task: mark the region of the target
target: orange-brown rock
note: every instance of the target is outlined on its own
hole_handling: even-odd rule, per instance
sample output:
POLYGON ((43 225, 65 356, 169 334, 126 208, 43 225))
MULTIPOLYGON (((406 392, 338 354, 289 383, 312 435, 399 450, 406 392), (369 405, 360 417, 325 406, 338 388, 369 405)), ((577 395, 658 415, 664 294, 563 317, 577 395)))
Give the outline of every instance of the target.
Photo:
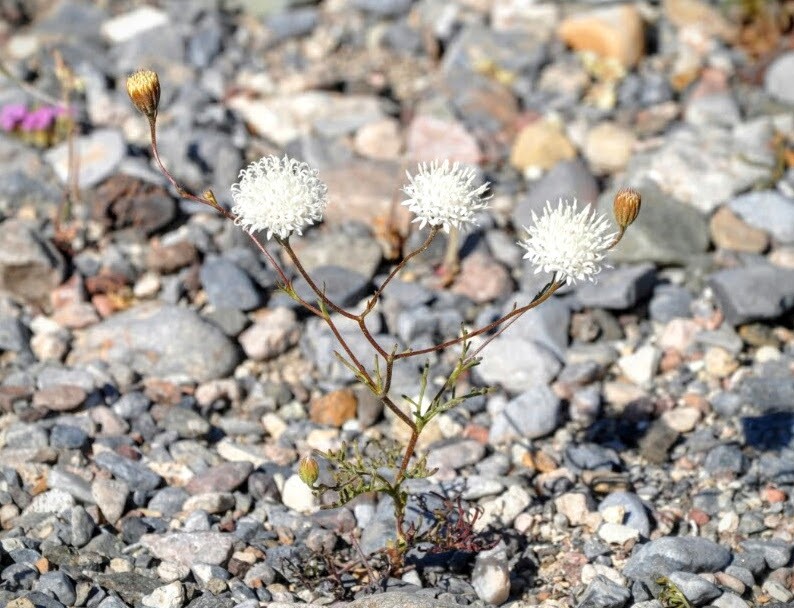
POLYGON ((354 392, 350 389, 338 389, 312 401, 310 408, 310 418, 313 422, 336 427, 340 427, 348 420, 355 418, 357 406, 357 399, 354 392))
POLYGON ((595 9, 570 15, 559 25, 558 34, 563 41, 577 51, 590 51, 602 57, 616 59, 626 68, 633 67, 644 54, 644 30, 643 21, 636 6, 627 4, 623 5, 595 9))
POLYGON ((560 128, 553 124, 541 120, 529 124, 520 131, 512 147, 510 161, 515 168, 521 171, 534 168, 549 169, 561 161, 570 159, 576 156, 576 152, 572 144, 560 128))
POLYGON ((769 245, 769 235, 764 231, 750 226, 727 207, 720 207, 711 218, 709 226, 712 240, 718 248, 753 253, 762 253, 769 245))

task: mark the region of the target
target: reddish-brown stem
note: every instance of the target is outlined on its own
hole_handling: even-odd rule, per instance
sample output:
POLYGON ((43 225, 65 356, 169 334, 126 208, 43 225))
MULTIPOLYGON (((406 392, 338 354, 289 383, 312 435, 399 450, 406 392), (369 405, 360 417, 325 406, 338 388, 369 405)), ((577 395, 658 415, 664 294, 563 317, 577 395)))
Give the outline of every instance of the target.
POLYGON ((445 349, 492 330, 513 318, 521 315, 540 304, 550 297, 563 283, 559 281, 552 284, 543 292, 534 298, 531 302, 524 306, 513 310, 491 323, 485 326, 457 338, 446 341, 434 346, 414 351, 405 351, 394 355, 392 359, 397 360, 439 351, 445 349))
POLYGON ((392 269, 390 273, 373 295, 368 302, 366 308, 360 315, 362 317, 366 316, 374 308, 383 292, 388 285, 394 278, 405 266, 411 259, 421 254, 428 249, 433 240, 437 235, 441 228, 434 226, 431 229, 424 243, 417 249, 409 253, 392 269))
POLYGON ((395 486, 397 486, 403 479, 409 463, 414 453, 421 429, 415 426, 412 430, 411 436, 406 447, 402 461, 395 480, 395 486))

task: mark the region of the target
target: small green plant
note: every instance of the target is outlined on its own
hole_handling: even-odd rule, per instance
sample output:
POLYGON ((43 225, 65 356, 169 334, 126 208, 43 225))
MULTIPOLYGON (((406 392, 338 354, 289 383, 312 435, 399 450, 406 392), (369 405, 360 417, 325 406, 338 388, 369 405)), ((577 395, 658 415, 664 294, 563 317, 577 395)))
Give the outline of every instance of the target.
POLYGON ((464 547, 473 551, 484 547, 473 535, 476 516, 464 515, 462 505, 453 521, 438 521, 424 532, 405 522, 408 497, 404 481, 432 476, 425 457, 416 455, 417 443, 424 429, 434 419, 472 397, 486 393, 486 388, 474 388, 459 394, 459 380, 479 363, 482 349, 524 313, 544 302, 564 285, 580 280, 592 280, 600 272, 606 252, 617 244, 640 210, 640 195, 632 189, 621 190, 613 200, 618 232, 611 232, 607 217, 591 212, 589 204, 580 209, 561 200, 556 208, 549 203, 540 217, 533 213, 533 225, 525 229, 528 236, 517 243, 526 250, 525 258, 552 277, 533 299, 483 327, 461 331, 460 335, 421 349, 385 347, 373 337, 366 319, 375 310, 384 291, 407 263, 427 250, 439 233, 463 228, 475 222, 475 212, 487 207, 487 184, 478 184, 475 171, 444 161, 420 165, 403 190, 407 197, 403 203, 415 216, 420 229, 430 227, 423 243, 400 259, 357 314, 334 303, 304 268, 289 239, 321 219, 327 202, 326 188, 313 168, 292 158, 269 156, 252 163, 240 173, 240 181, 231 187, 235 205, 228 211, 219 204, 210 189, 200 196, 188 192, 168 173, 157 152, 156 123, 160 94, 159 77, 152 71, 141 71, 128 78, 127 89, 132 102, 149 120, 153 155, 161 170, 181 196, 208 205, 243 228, 279 275, 282 291, 326 323, 340 344, 335 356, 411 431, 407 444, 384 443, 352 444, 319 454, 331 467, 330 481, 320 481, 320 468, 313 455, 304 456, 298 467, 300 477, 319 496, 328 496, 326 507, 343 505, 364 493, 382 494, 393 498, 396 537, 386 550, 393 568, 401 566, 406 550, 423 538, 442 548, 464 547), (455 347, 460 349, 455 365, 438 388, 430 390, 429 364, 424 365, 417 397, 402 396, 402 406, 392 395, 393 366, 401 360, 425 356, 455 347), (311 301, 300 296, 287 274, 257 235, 264 233, 266 242, 273 238, 314 294, 311 301), (354 353, 337 324, 338 316, 353 321, 372 348, 372 367, 354 353))

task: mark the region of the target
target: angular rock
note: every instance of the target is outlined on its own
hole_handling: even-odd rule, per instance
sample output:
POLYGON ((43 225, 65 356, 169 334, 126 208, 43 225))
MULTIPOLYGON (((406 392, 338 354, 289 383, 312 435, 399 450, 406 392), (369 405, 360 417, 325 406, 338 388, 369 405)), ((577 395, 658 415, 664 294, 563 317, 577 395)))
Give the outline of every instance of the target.
POLYGON ((222 257, 216 257, 205 260, 199 273, 200 281, 210 303, 217 308, 247 311, 259 307, 262 301, 261 293, 256 287, 250 277, 234 263, 222 257))
POLYGON ((773 190, 767 190, 748 193, 735 198, 728 203, 728 207, 751 226, 771 234, 773 238, 784 244, 794 243, 794 199, 773 190))
POLYGON ((562 366, 559 360, 544 346, 506 333, 490 344, 483 352, 483 357, 479 365, 474 368, 474 374, 487 385, 500 385, 510 392, 517 393, 534 387, 547 385, 557 374, 562 366))
POLYGON ((644 30, 643 21, 639 11, 634 5, 628 4, 619 5, 577 12, 564 19, 558 29, 559 36, 577 51, 590 51, 602 57, 617 60, 623 67, 632 68, 644 54, 644 30))
POLYGON ((626 563, 623 573, 630 578, 637 580, 650 581, 660 576, 666 576, 675 571, 680 571, 696 573, 701 572, 715 572, 723 569, 731 562, 731 552, 728 548, 701 537, 662 537, 646 544, 634 552, 626 563))
POLYGON ((36 224, 22 220, 10 219, 0 223, 0 289, 8 291, 18 297, 40 306, 49 307, 51 294, 54 288, 62 282, 64 273, 64 262, 62 256, 54 246, 40 236, 40 232, 36 224))
POLYGON ((68 359, 70 365, 79 365, 96 359, 121 363, 139 371, 142 375, 162 377, 172 376, 185 377, 199 382, 222 377, 230 373, 238 361, 239 355, 233 343, 215 326, 205 321, 194 312, 187 309, 153 302, 138 306, 128 311, 115 315, 88 329, 78 337, 68 359))
POLYGON ((763 264, 757 264, 752 266, 723 270, 709 276, 708 282, 714 291, 717 302, 724 314, 727 322, 734 326, 744 324, 750 321, 777 318, 794 307, 794 270, 763 264))
POLYGON ((155 534, 144 534, 140 539, 140 543, 159 559, 171 561, 190 567, 197 563, 203 563, 213 565, 223 565, 229 557, 233 546, 234 539, 233 535, 216 532, 176 532, 161 535, 155 534))
POLYGON ((550 390, 546 384, 541 384, 524 392, 509 402, 503 411, 496 415, 489 433, 489 443, 493 444, 539 438, 549 434, 555 430, 559 424, 561 403, 559 398, 550 390))
POLYGON ((649 296, 656 280, 656 272, 655 267, 649 264, 623 267, 618 269, 606 270, 599 274, 597 283, 586 283, 577 289, 576 296, 583 306, 603 308, 614 310, 625 310, 634 306, 649 296))

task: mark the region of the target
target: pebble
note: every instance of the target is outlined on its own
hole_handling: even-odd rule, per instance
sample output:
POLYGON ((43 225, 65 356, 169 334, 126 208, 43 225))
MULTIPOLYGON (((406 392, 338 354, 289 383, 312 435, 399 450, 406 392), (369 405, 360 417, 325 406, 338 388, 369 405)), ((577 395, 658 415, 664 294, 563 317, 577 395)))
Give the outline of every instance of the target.
POLYGON ((182 585, 179 581, 175 581, 169 584, 159 587, 149 594, 142 597, 141 599, 143 606, 154 608, 181 608, 185 599, 185 592, 182 585))
POLYGON ((281 494, 282 503, 289 508, 300 513, 310 513, 316 510, 317 506, 317 498, 312 494, 312 490, 302 481, 298 475, 291 475, 285 482, 281 494))
POLYGON ((606 608, 622 608, 630 601, 631 595, 630 591, 622 585, 617 584, 605 576, 601 575, 597 575, 587 587, 583 594, 579 599, 579 606, 600 606, 606 608))
POLYGON ((141 545, 146 548, 160 560, 172 561, 190 567, 197 563, 213 565, 224 565, 230 556, 233 543, 233 536, 217 532, 175 532, 165 534, 144 534, 140 539, 141 545))
POLYGON ((561 161, 570 160, 577 155, 574 147, 559 127, 551 123, 540 120, 525 126, 518 134, 511 150, 510 159, 511 165, 521 172, 549 169, 561 161))
POLYGON ((129 493, 129 486, 122 481, 102 479, 96 479, 92 482, 91 489, 91 493, 92 497, 101 511, 104 517, 111 525, 115 525, 124 513, 129 493))
POLYGON ((346 422, 356 418, 357 404, 357 398, 354 392, 349 389, 341 389, 327 394, 312 401, 309 412, 310 419, 318 424, 329 425, 339 428, 346 422))
POLYGON ((744 194, 735 198, 728 203, 728 208, 750 225, 757 229, 769 234, 776 240, 785 244, 794 243, 794 198, 789 197, 772 190, 767 190, 744 194))
POLYGON ((199 277, 210 304, 220 309, 227 309, 247 311, 257 308, 261 303, 261 296, 250 277, 234 263, 221 257, 207 259, 202 265, 199 277))
POLYGON ((778 100, 788 104, 794 104, 794 91, 789 76, 794 65, 794 52, 789 51, 778 56, 770 65, 765 72, 764 83, 764 89, 769 95, 778 100))
POLYGON ((703 605, 708 603, 722 595, 722 591, 718 586, 699 575, 686 572, 673 572, 668 577, 694 605, 703 605))
POLYGON ((656 276, 653 266, 646 264, 636 265, 601 272, 598 283, 587 283, 577 289, 577 299, 585 306, 606 308, 616 310, 624 310, 630 308, 649 296, 652 291, 656 276))
POLYGON ((561 401, 546 385, 539 385, 522 393, 507 403, 504 409, 495 416, 489 433, 489 442, 497 444, 512 441, 538 438, 550 434, 558 427, 561 410, 561 401))
POLYGON ((709 283, 713 289, 716 300, 725 316, 726 321, 734 326, 760 319, 771 319, 781 316, 791 307, 787 302, 794 302, 794 286, 794 271, 764 264, 757 264, 747 267, 722 270, 710 275, 709 283))
POLYGON ((50 293, 64 278, 64 259, 53 245, 39 236, 39 229, 34 223, 23 220, 10 219, 0 223, 0 287, 20 298, 42 306, 50 306, 50 293))
POLYGON ((722 570, 731 562, 731 551, 727 548, 702 537, 671 537, 667 536, 653 540, 643 545, 631 555, 624 568, 623 574, 635 580, 647 580, 658 577, 660 572, 670 572, 680 570, 687 572, 713 572, 722 570))
POLYGON ((649 537, 651 532, 651 523, 645 506, 641 500, 635 493, 617 491, 609 493, 598 506, 598 511, 603 513, 604 510, 615 506, 619 506, 623 508, 625 515, 625 521, 619 522, 638 531, 644 537, 649 537))
POLYGON ((769 238, 766 232, 748 224, 728 207, 722 206, 711 217, 709 226, 711 237, 716 246, 735 251, 754 253, 761 253, 766 250, 769 244, 769 238))
POLYGON ((623 4, 609 7, 595 8, 572 15, 563 20, 558 29, 558 33, 564 42, 578 51, 589 51, 601 57, 615 60, 622 66, 628 68, 633 67, 644 54, 644 30, 642 17, 635 5, 623 4))
POLYGON ((492 605, 501 605, 508 599, 510 592, 510 572, 504 547, 498 546, 477 554, 472 572, 472 586, 480 599, 492 605))
MULTIPOLYGON (((79 169, 77 175, 77 182, 80 188, 90 188, 96 186, 114 173, 125 156, 126 152, 126 144, 122 135, 117 129, 98 129, 88 135, 76 137, 74 145, 79 169)), ((45 158, 52 167, 62 183, 66 184, 68 179, 68 161, 69 157, 68 143, 64 142, 52 148, 45 153, 45 158)))
POLYGON ((635 142, 635 138, 631 131, 615 123, 609 122, 601 122, 588 132, 583 152, 586 159, 595 172, 599 174, 610 174, 623 170, 629 162, 635 142))

